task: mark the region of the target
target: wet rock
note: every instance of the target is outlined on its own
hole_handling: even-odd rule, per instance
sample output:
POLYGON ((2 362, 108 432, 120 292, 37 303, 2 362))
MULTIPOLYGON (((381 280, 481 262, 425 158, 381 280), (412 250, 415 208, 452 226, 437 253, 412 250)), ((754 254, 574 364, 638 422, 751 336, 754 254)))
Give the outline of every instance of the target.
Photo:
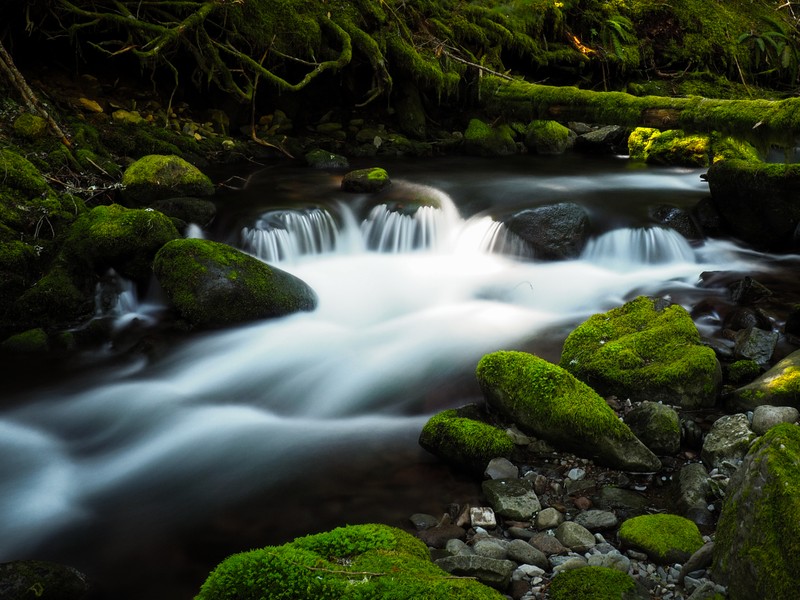
POLYGON ((473 550, 476 555, 497 559, 507 559, 507 549, 498 541, 491 539, 480 539, 473 544, 473 550))
POLYGON ((752 360, 761 365, 765 365, 769 364, 780 335, 776 332, 764 330, 752 327, 747 328, 736 333, 735 341, 734 356, 739 359, 747 359, 752 360))
POLYGON ((728 330, 737 331, 749 328, 756 328, 771 332, 772 325, 768 317, 761 310, 750 307, 742 307, 740 306, 733 309, 725 318, 723 323, 723 327, 728 330))
POLYGON ((541 551, 548 556, 565 554, 568 550, 555 536, 545 532, 539 532, 530 539, 530 544, 541 551))
POLYGON ((19 560, 0 564, 0 598, 11 600, 25 600, 35 598, 43 600, 81 600, 88 598, 89 586, 85 575, 72 567, 50 562, 31 560, 19 560))
POLYGON ((437 525, 439 521, 436 517, 432 515, 419 513, 414 513, 416 514, 411 515, 410 520, 416 530, 420 531, 421 530, 428 529, 437 525))
POLYGON ((453 539, 462 540, 466 539, 466 532, 463 528, 448 522, 444 522, 434 527, 418 532, 416 536, 427 545, 433 548, 445 548, 448 542, 453 539))
POLYGON ((202 197, 214 195, 215 188, 210 179, 197 168, 180 157, 169 155, 148 155, 131 164, 125 171, 122 178, 123 194, 126 203, 133 205, 149 204, 157 200, 178 197, 202 197))
POLYGON ((694 219, 691 213, 678 207, 661 205, 652 209, 650 212, 651 217, 659 224, 664 227, 675 230, 682 236, 688 240, 696 241, 703 239, 703 234, 694 219))
POLYGON ((767 371, 753 382, 734 391, 732 396, 728 401, 728 409, 733 410, 752 410, 760 405, 789 406, 800 408, 800 349, 790 354, 767 371))
POLYGON ((627 153, 627 132, 625 128, 615 125, 609 125, 580 135, 576 138, 575 145, 575 149, 581 152, 597 154, 627 153))
POLYGON ((648 499, 643 495, 635 491, 612 486, 602 487, 595 500, 596 507, 609 510, 612 509, 619 509, 627 513, 637 514, 643 512, 647 507, 649 503, 648 499))
POLYGON ((522 479, 500 479, 484 481, 482 485, 483 492, 496 513, 507 518, 521 520, 529 520, 541 509, 541 505, 529 481, 522 479))
POLYGON ((493 157, 515 155, 518 151, 513 131, 508 125, 502 124, 493 126, 478 119, 471 119, 464 134, 465 148, 466 153, 474 156, 493 157))
POLYGON ((755 598, 788 599, 795 598, 800 587, 800 555, 797 551, 797 543, 800 538, 800 493, 798 489, 796 466, 800 461, 800 427, 788 424, 780 424, 769 430, 751 449, 739 469, 731 478, 718 523, 713 554, 713 571, 715 580, 728 588, 730 600, 749 600, 755 598))
POLYGON ((704 465, 700 463, 691 463, 682 467, 678 474, 677 481, 676 506, 679 513, 683 516, 691 520, 700 526, 709 526, 713 524, 713 515, 708 508, 708 498, 712 491, 708 473, 704 465))
POLYGON ((575 522, 565 521, 556 529, 555 535, 559 542, 566 547, 576 552, 584 552, 590 548, 594 547, 596 543, 594 536, 588 529, 575 522))
POLYGON ((484 584, 502 591, 506 589, 511 581, 511 577, 516 567, 512 561, 502 560, 479 556, 466 556, 462 555, 443 558, 435 561, 435 564, 445 571, 455 576, 472 577, 484 584))
POLYGON ((349 167, 349 162, 347 157, 321 149, 313 149, 304 156, 306 163, 311 167, 317 169, 339 169, 349 167))
POLYGON ((584 568, 588 566, 588 562, 587 559, 581 556, 574 556, 563 557, 564 561, 554 561, 553 574, 554 576, 560 573, 584 568))
POLYGON ((472 507, 470 510, 470 523, 473 528, 481 527, 487 529, 493 529, 498 525, 494 511, 489 507, 472 507))
POLYGON ((341 184, 342 191, 357 193, 378 193, 392 184, 388 174, 384 168, 374 167, 351 171, 344 175, 341 184))
POLYGON ((683 419, 681 422, 681 443, 688 448, 695 450, 700 450, 702 447, 703 437, 704 437, 702 429, 696 422, 690 419, 683 419))
POLYGON ((513 540, 508 544, 507 553, 509 559, 519 564, 533 565, 545 570, 549 569, 549 562, 544 552, 535 547, 531 544, 522 540, 513 540))
POLYGON ((718 469, 730 476, 744 457, 756 435, 750 428, 747 416, 743 414, 725 415, 716 420, 705 438, 701 453, 701 457, 706 467, 710 469, 718 469))
POLYGON ((602 531, 615 528, 619 522, 617 517, 613 512, 595 509, 583 511, 574 517, 574 522, 582 526, 591 532, 602 531))
POLYGON ((525 145, 529 150, 538 154, 561 154, 571 147, 574 143, 576 135, 568 128, 555 121, 549 120, 544 121, 533 121, 527 127, 525 133, 525 145))
POLYGON ((531 249, 534 257, 539 260, 560 260, 576 258, 580 255, 586 243, 589 230, 589 218, 586 209, 576 204, 567 202, 519 211, 504 221, 509 230, 525 241, 531 249))
POLYGON ((489 463, 484 473, 484 475, 490 479, 511 479, 518 478, 519 474, 519 468, 506 458, 494 458, 489 463))
POLYGON ((784 332, 786 336, 796 344, 800 344, 800 308, 795 308, 787 317, 784 326, 784 332))
POLYGON ((216 215, 216 206, 212 201, 195 198, 181 197, 183 198, 171 198, 160 200, 150 204, 150 207, 168 216, 181 221, 186 224, 193 223, 198 225, 202 228, 207 227, 212 222, 216 215))
POLYGON ((696 571, 707 568, 711 565, 713 558, 714 542, 707 542, 690 557, 682 566, 678 582, 681 586, 687 575, 696 571))
POLYGON ((594 458, 600 463, 631 471, 653 471, 660 468, 660 461, 640 442, 597 393, 588 386, 577 380, 565 370, 536 356, 522 352, 497 352, 484 356, 479 363, 476 372, 479 383, 492 409, 522 429, 553 444, 594 458))
POLYGON ((749 306, 757 303, 771 296, 772 292, 768 288, 752 278, 748 276, 732 283, 728 286, 732 301, 738 305, 745 306, 749 306))
POLYGON ((588 558, 588 566, 596 566, 614 569, 623 573, 629 573, 631 562, 629 558, 616 550, 614 550, 606 554, 594 554, 588 558))
POLYGON ((646 446, 657 455, 671 455, 677 453, 680 448, 681 433, 679 417, 676 411, 670 407, 659 403, 651 402, 643 402, 625 415, 625 421, 634 433, 642 442, 646 446))
POLYGON ((763 405, 758 407, 754 410, 751 427, 754 433, 758 435, 763 435, 772 427, 781 423, 795 423, 800 417, 800 412, 797 408, 786 406, 777 406, 763 405))
POLYGON ((160 285, 173 307, 185 321, 196 327, 209 328, 287 315, 295 312, 314 310, 317 300, 315 292, 299 278, 224 244, 207 240, 191 239, 178 239, 163 246, 156 256, 153 269, 160 285))

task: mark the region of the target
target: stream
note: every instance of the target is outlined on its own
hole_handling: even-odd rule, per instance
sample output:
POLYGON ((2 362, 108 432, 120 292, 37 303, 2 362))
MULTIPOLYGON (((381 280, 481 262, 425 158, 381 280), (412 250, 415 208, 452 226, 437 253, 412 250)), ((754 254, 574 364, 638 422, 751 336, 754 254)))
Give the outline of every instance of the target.
POLYGON ((158 328, 167 315, 156 286, 138 291, 124 281, 113 280, 114 301, 98 309, 98 318, 112 318, 121 338, 130 330, 162 341, 157 352, 128 352, 119 357, 110 347, 82 356, 78 364, 49 373, 19 374, 0 410, 0 561, 34 558, 67 563, 87 573, 95 584, 94 598, 191 599, 210 569, 229 554, 348 524, 378 521, 406 528, 412 512, 442 513, 450 502, 477 501, 479 484, 453 473, 418 447, 417 437, 428 416, 440 410, 482 400, 473 373, 482 354, 501 349, 523 349, 557 363, 563 338, 582 320, 641 294, 664 295, 691 310, 703 303, 713 307, 696 316, 702 334, 717 336, 727 296, 724 277, 700 283, 703 272, 745 273, 796 293, 797 256, 768 256, 723 239, 691 244, 673 231, 656 227, 648 215, 660 203, 688 209, 709 193, 701 170, 633 166, 623 157, 567 157, 523 156, 500 160, 457 158, 384 161, 394 185, 377 199, 339 191, 340 174, 282 165, 256 170, 218 198, 219 215, 210 230, 191 233, 238 246, 303 279, 319 294, 318 310, 218 331, 165 336, 158 328), (522 209, 568 201, 587 208, 593 233, 580 259, 537 263, 496 219, 522 209), (438 204, 412 215, 383 208, 413 205, 420 196, 438 204))

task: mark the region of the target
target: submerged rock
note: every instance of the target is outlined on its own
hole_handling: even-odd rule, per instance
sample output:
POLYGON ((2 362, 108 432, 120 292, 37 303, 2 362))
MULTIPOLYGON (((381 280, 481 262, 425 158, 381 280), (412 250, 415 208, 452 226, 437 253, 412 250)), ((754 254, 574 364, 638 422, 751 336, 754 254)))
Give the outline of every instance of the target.
POLYGON ((735 390, 732 396, 728 401, 728 407, 732 410, 751 410, 761 405, 788 406, 800 408, 800 349, 789 355, 751 383, 735 390))
POLYGON ((727 586, 730 600, 749 600, 753 598, 769 598, 773 600, 790 600, 796 598, 800 583, 800 492, 796 468, 800 461, 800 427, 788 424, 781 424, 772 428, 754 444, 737 472, 731 478, 718 523, 714 551, 713 572, 715 580, 727 586))
POLYGON ((216 327, 260 319, 283 316, 299 311, 314 310, 317 302, 316 294, 306 283, 292 275, 222 243, 197 239, 179 239, 166 244, 157 254, 154 264, 154 272, 170 302, 181 317, 195 327, 216 327))
POLYGON ((653 400, 690 408, 709 407, 715 404, 722 377, 721 368, 713 350, 700 343, 700 336, 689 314, 680 305, 670 305, 641 296, 606 313, 594 315, 575 329, 567 338, 564 344, 560 365, 604 395, 612 395, 637 401, 653 400))
POLYGON ((586 209, 574 203, 560 203, 517 212, 504 222, 508 229, 524 240, 532 248, 535 259, 546 260, 560 260, 576 258, 580 255, 586 243, 589 227, 589 218, 586 209))
POLYGON ((512 421, 521 429, 549 442, 584 456, 592 457, 602 464, 629 471, 654 471, 660 469, 660 460, 644 446, 596 392, 561 368, 531 354, 501 351, 484 356, 477 366, 477 378, 490 407, 503 417, 512 421))

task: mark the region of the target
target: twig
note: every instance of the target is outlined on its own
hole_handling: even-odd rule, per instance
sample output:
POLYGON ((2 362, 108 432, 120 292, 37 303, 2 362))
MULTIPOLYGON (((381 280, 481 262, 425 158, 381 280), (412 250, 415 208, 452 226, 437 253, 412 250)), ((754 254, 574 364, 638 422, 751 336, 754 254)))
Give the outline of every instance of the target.
POLYGON ((454 55, 447 50, 442 48, 440 53, 455 61, 477 69, 481 71, 509 81, 513 81, 512 77, 506 74, 498 72, 489 68, 474 62, 463 59, 454 55))

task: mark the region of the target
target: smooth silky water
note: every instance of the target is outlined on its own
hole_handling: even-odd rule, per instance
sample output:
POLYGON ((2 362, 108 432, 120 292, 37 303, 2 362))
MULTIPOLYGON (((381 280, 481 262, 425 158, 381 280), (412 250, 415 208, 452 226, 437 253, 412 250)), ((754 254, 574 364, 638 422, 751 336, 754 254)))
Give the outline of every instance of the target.
MULTIPOLYGON (((115 357, 109 348, 87 356, 51 381, 44 372, 28 385, 17 380, 0 416, 0 561, 35 557, 69 563, 88 573, 96 585, 95 597, 190 599, 210 569, 228 554, 351 523, 378 521, 407 528, 412 512, 442 513, 449 502, 478 501, 479 485, 447 470, 418 447, 417 437, 428 416, 439 410, 481 400, 473 371, 482 354, 501 349, 525 349, 557 362, 564 337, 580 321, 641 294, 665 295, 691 309, 705 300, 724 304, 724 286, 699 286, 701 272, 728 271, 765 275, 796 268, 796 257, 777 259, 719 240, 692 245, 675 232, 653 226, 648 210, 661 203, 688 208, 709 193, 697 170, 631 167, 624 158, 528 157, 499 160, 449 159, 385 162, 394 182, 391 190, 376 197, 343 193, 337 188, 342 175, 277 165, 251 174, 243 188, 220 196, 219 217, 210 232, 192 228, 190 234, 228 242, 306 280, 320 296, 317 311, 169 340, 168 350, 115 357), (497 218, 517 210, 566 200, 584 205, 591 216, 592 238, 579 260, 538 263, 497 218), (413 209, 421 197, 433 200, 437 208, 413 209)), ((159 324, 168 316, 156 288, 138 291, 111 275, 98 292, 98 318, 112 318, 116 332, 161 338, 159 324)), ((719 329, 719 316, 710 310, 698 321, 706 334, 719 329)))

